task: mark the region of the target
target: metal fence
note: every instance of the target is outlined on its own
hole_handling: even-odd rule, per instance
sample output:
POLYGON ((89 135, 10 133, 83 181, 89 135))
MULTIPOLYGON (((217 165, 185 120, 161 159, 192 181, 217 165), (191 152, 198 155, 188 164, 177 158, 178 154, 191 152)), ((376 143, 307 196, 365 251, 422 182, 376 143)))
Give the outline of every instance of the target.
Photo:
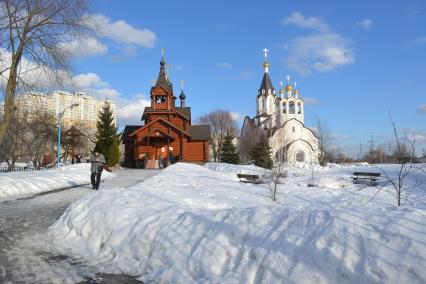
POLYGON ((55 167, 46 168, 44 167, 37 169, 33 167, 16 167, 0 166, 0 174, 7 173, 11 173, 26 172, 45 171, 55 169, 55 167))

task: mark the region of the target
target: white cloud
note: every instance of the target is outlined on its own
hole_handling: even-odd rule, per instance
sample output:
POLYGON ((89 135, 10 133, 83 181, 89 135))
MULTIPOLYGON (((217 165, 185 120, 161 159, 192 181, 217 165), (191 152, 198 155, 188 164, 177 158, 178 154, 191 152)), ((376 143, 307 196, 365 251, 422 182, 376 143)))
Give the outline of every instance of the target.
POLYGON ((317 17, 306 17, 301 14, 302 13, 297 12, 293 12, 291 15, 283 19, 282 22, 285 26, 287 26, 292 24, 300 28, 307 28, 316 30, 322 32, 327 32, 329 29, 329 25, 324 22, 324 21, 317 17))
POLYGON ((217 62, 216 65, 216 67, 227 69, 228 69, 232 68, 232 64, 231 64, 227 62, 217 62))
POLYGON ((417 143, 426 143, 426 133, 421 132, 417 132, 413 134, 414 138, 417 143))
MULTIPOLYGON (((50 88, 58 86, 59 82, 64 82, 70 79, 67 72, 60 70, 54 70, 47 66, 39 64, 29 60, 23 55, 18 68, 18 75, 20 79, 18 83, 18 88, 23 87, 22 80, 25 84, 25 88, 43 89, 50 88)), ((7 81, 9 77, 9 73, 8 69, 11 64, 11 53, 7 50, 3 48, 0 48, 0 70, 6 70, 1 74, 0 81, 0 85, 5 88, 7 81)))
POLYGON ((422 114, 426 114, 426 104, 421 104, 417 106, 418 112, 422 114))
POLYGON ((77 75, 72 78, 73 82, 74 85, 78 88, 82 88, 86 89, 88 88, 107 87, 108 83, 103 81, 97 74, 93 73, 87 73, 85 74, 81 74, 77 75))
POLYGON ((129 24, 125 20, 120 20, 113 22, 107 17, 102 15, 95 15, 96 21, 100 28, 101 32, 103 36, 109 38, 114 41, 130 45, 134 45, 142 47, 150 48, 154 46, 156 39, 156 34, 150 30, 146 28, 143 29, 137 28, 129 24))
POLYGON ((140 93, 128 98, 120 97, 116 100, 117 105, 117 109, 118 123, 120 126, 129 125, 141 125, 141 118, 143 111, 145 107, 150 106, 151 102, 144 94, 140 93))
POLYGON ((129 56, 133 56, 137 55, 137 51, 138 51, 137 47, 133 45, 128 45, 130 46, 126 46, 124 49, 125 54, 129 56))
POLYGON ((330 139, 336 141, 346 141, 353 140, 353 137, 350 135, 342 133, 332 132, 330 134, 330 139))
POLYGON ((373 21, 370 19, 366 18, 364 19, 356 22, 356 25, 361 27, 365 29, 366 30, 370 29, 372 25, 373 21))
MULTIPOLYGON (((99 31, 99 38, 107 38, 115 42, 125 45, 123 49, 124 53, 128 56, 133 56, 137 54, 138 47, 150 48, 154 46, 156 39, 156 34, 147 28, 141 29, 128 24, 125 20, 112 21, 106 16, 97 14, 99 15, 93 15, 93 21, 91 24, 95 30, 99 31)), ((108 47, 98 39, 94 37, 89 37, 85 38, 81 38, 60 44, 60 46, 65 48, 73 57, 86 57, 90 56, 103 55, 107 53, 108 47)))
POLYGON ((307 105, 315 105, 320 103, 321 102, 317 99, 310 97, 303 97, 304 104, 307 105))
POLYGON ((95 96, 99 98, 105 99, 106 98, 110 99, 113 98, 117 97, 121 94, 118 91, 112 88, 103 88, 99 89, 96 89, 91 91, 91 93, 95 96))
POLYGON ((413 40, 413 43, 419 45, 421 45, 426 44, 426 36, 422 36, 424 37, 419 37, 413 40))
POLYGON ((83 91, 90 95, 95 97, 99 99, 107 99, 116 98, 120 96, 120 92, 115 89, 111 88, 109 83, 102 80, 98 74, 94 73, 82 73, 84 74, 79 74, 72 77, 71 85, 78 91, 83 91))
POLYGON ((284 61, 286 67, 301 74, 308 74, 315 70, 321 72, 333 71, 338 68, 355 62, 355 57, 352 48, 352 44, 351 40, 335 32, 331 31, 330 27, 324 22, 318 18, 314 17, 306 17, 295 11, 293 14, 283 20, 286 25, 295 24, 297 27, 313 29, 314 33, 310 35, 298 37, 289 40, 285 46, 289 53, 288 57, 284 61))
POLYGON ((239 113, 235 112, 232 112, 230 113, 233 120, 237 121, 237 122, 242 120, 243 119, 243 115, 239 113))
POLYGON ((97 39, 92 37, 83 38, 60 44, 61 48, 62 47, 74 57, 86 57, 91 56, 102 55, 106 54, 108 49, 106 45, 105 45, 97 39))
POLYGON ((288 57, 285 61, 287 68, 294 70, 302 74, 310 74, 313 70, 323 72, 335 70, 339 67, 347 65, 356 61, 352 50, 350 46, 350 41, 339 34, 335 33, 326 33, 294 38, 290 42, 290 53, 288 57))
POLYGON ((253 72, 249 70, 243 70, 239 75, 239 79, 242 80, 248 80, 252 78, 253 76, 253 72))

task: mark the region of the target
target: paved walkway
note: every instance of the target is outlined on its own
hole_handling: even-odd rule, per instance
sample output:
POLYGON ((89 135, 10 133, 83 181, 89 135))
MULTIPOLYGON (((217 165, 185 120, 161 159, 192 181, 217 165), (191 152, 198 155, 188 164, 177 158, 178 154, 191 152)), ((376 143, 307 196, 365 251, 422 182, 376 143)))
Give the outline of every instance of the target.
MULTIPOLYGON (((110 275, 97 273, 94 268, 88 267, 83 263, 69 258, 65 256, 57 255, 49 251, 49 245, 46 239, 47 230, 63 213, 72 202, 82 197, 95 192, 90 185, 51 192, 0 203, 0 283, 105 283, 140 283, 132 277, 124 275, 110 275)), ((158 173, 160 171, 128 169, 122 169, 114 172, 117 177, 101 183, 100 191, 118 187, 129 187, 158 173)))

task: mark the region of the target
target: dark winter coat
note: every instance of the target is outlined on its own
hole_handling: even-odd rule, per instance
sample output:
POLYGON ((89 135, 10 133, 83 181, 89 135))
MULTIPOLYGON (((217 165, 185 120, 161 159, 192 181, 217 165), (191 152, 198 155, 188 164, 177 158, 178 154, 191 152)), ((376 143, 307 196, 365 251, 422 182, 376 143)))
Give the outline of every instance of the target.
POLYGON ((89 161, 91 162, 91 172, 94 173, 98 173, 102 171, 100 167, 101 167, 105 164, 106 164, 105 158, 100 152, 99 156, 91 155, 91 157, 89 161))

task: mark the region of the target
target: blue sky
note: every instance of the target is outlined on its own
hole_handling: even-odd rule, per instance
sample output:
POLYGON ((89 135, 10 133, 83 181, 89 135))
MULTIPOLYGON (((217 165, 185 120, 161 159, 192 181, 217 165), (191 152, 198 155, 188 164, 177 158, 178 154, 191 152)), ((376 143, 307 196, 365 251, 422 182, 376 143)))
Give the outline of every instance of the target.
POLYGON ((388 142, 391 131, 388 113, 392 115, 399 128, 415 133, 421 148, 426 146, 426 1, 417 0, 399 1, 174 1, 122 1, 96 1, 93 8, 106 29, 99 42, 80 43, 74 69, 81 88, 98 95, 109 96, 117 102, 121 124, 138 122, 147 101, 152 80, 157 77, 162 46, 164 47, 166 62, 171 65, 170 74, 175 93, 179 92, 180 80, 184 79, 187 102, 193 109, 193 118, 218 108, 227 109, 242 116, 255 114, 255 99, 262 77, 263 48, 269 48, 270 75, 277 90, 287 74, 297 81, 300 95, 306 99, 305 124, 313 127, 316 114, 326 123, 334 138, 334 142, 350 153, 357 153, 361 141, 365 147, 372 134, 376 144, 388 142))

